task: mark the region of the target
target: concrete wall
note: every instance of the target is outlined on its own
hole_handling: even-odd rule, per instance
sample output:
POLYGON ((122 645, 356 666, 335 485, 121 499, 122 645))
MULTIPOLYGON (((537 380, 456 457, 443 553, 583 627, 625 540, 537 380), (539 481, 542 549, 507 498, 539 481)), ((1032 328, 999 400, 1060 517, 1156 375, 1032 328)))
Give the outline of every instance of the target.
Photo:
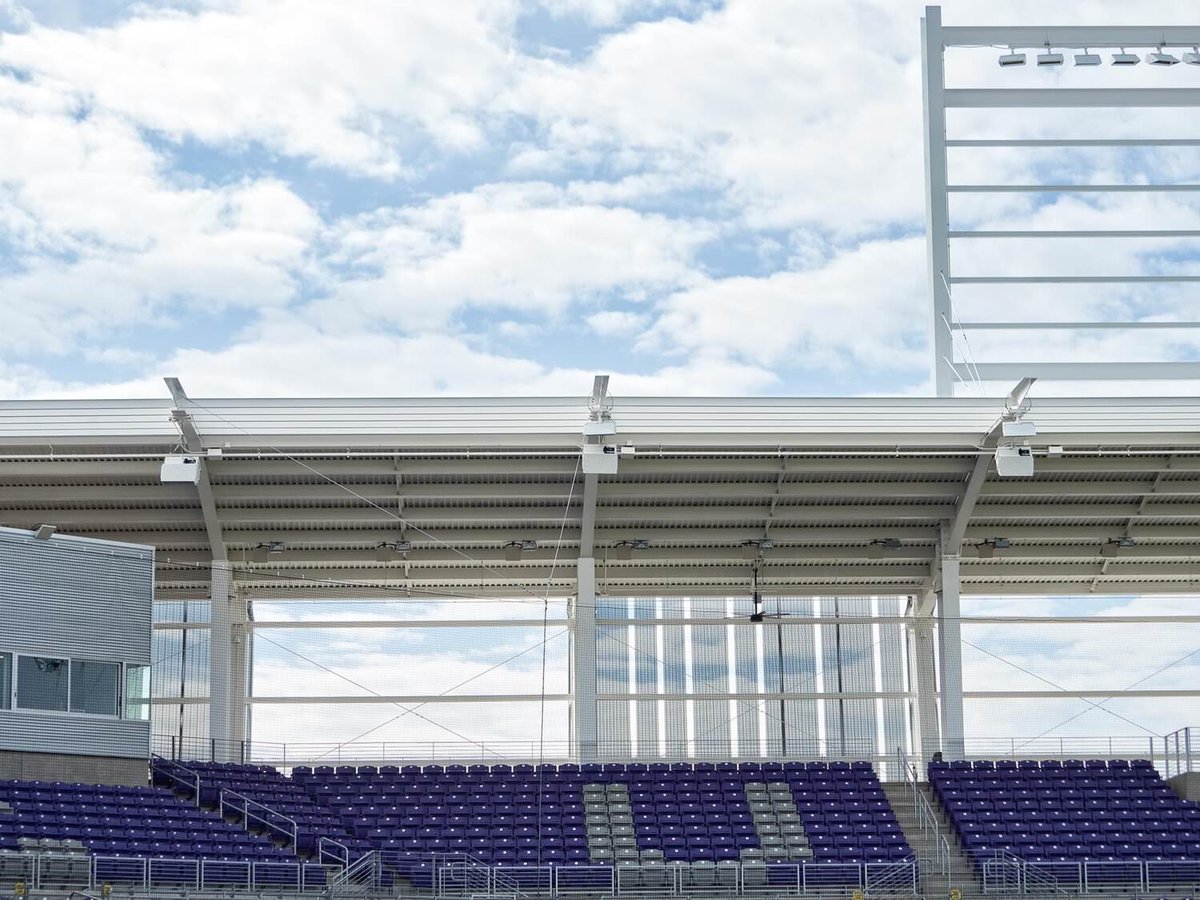
POLYGON ((1200 801, 1200 772, 1184 773, 1168 780, 1168 784, 1185 800, 1200 801))
POLYGON ((148 761, 144 758, 135 759, 120 757, 96 756, 85 756, 74 754, 19 752, 0 750, 0 779, 14 779, 136 786, 148 785, 148 761))

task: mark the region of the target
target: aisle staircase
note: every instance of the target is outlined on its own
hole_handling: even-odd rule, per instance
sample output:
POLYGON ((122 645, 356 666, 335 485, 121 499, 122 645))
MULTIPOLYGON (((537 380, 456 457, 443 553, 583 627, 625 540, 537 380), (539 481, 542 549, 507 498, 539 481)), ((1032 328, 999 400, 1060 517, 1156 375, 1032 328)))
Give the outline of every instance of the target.
POLYGON ((960 845, 949 822, 927 783, 910 780, 900 782, 885 782, 882 787, 905 836, 918 858, 921 881, 921 894, 926 897, 949 897, 951 890, 958 889, 964 899, 983 896, 982 885, 973 862, 960 845))

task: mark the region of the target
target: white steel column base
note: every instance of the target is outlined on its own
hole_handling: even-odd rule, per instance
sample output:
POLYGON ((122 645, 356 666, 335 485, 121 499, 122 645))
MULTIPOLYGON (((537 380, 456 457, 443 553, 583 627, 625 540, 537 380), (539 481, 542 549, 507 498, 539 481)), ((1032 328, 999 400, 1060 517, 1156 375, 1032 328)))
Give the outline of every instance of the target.
POLYGON ((595 558, 587 557, 578 559, 577 578, 577 594, 573 608, 573 642, 572 647, 574 752, 579 762, 595 761, 598 754, 598 723, 596 693, 596 613, 595 558))

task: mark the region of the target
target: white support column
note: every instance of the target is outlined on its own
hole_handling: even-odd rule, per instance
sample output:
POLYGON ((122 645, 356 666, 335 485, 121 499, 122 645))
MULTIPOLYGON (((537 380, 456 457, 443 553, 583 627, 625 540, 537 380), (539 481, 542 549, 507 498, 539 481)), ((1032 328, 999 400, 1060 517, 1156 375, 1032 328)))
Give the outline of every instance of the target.
POLYGON ((573 639, 572 648, 574 749, 579 762, 588 762, 596 760, 598 735, 596 693, 596 606, 595 561, 593 557, 580 557, 577 566, 577 591, 573 612, 573 639))
POLYGON ((230 747, 231 689, 233 678, 233 615, 231 605, 233 594, 231 568, 229 562, 213 560, 211 571, 210 606, 209 669, 209 731, 213 757, 219 761, 231 761, 230 747))
POLYGON ((936 595, 930 590, 915 598, 911 607, 907 638, 910 663, 910 675, 916 695, 913 742, 914 757, 927 762, 935 752, 941 749, 941 734, 939 725, 933 619, 932 613, 936 603, 936 595))
POLYGON ((235 586, 231 591, 229 604, 231 624, 230 637, 230 674, 228 708, 229 721, 228 730, 232 756, 236 757, 235 761, 242 761, 247 733, 250 650, 253 632, 249 629, 246 603, 235 586))
POLYGON ((941 589, 938 600, 939 653, 941 673, 941 716, 943 740, 943 752, 951 759, 961 759, 964 754, 961 617, 959 556, 955 547, 954 552, 941 554, 941 589))
POLYGON ((952 363, 954 350, 949 323, 953 321, 949 286, 950 264, 948 193, 948 170, 946 140, 944 49, 940 6, 927 6, 922 21, 923 103, 924 106, 928 273, 932 303, 931 326, 932 369, 937 397, 953 397, 956 378, 952 363))

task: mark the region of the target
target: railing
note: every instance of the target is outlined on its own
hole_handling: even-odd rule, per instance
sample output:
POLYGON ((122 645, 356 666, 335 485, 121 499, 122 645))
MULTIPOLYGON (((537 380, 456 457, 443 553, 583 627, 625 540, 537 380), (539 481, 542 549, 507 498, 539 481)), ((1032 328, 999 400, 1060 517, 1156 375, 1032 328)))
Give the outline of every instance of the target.
POLYGON ((198 890, 228 890, 232 889, 302 891, 323 890, 326 883, 326 867, 314 863, 300 862, 235 861, 208 859, 125 857, 72 854, 0 852, 0 883, 11 884, 22 880, 32 890, 88 892, 95 893, 107 884, 145 890, 171 888, 198 890))
POLYGON ((997 851, 993 857, 984 861, 982 867, 984 893, 992 894, 1019 894, 1044 896, 1067 896, 1075 894, 1123 892, 1130 893, 1200 888, 1200 861, 1105 861, 1032 863, 1005 851, 997 851))
POLYGON ((868 895, 917 895, 919 886, 918 866, 910 862, 890 864, 864 864, 864 892, 868 895))
POLYGON ((298 847, 298 825, 296 820, 236 791, 229 789, 221 789, 219 796, 219 812, 223 819, 232 812, 241 817, 243 830, 250 831, 252 821, 270 829, 284 838, 293 847, 298 847))
POLYGON ((1069 894, 1068 888, 1060 883, 1059 874, 1070 874, 1076 864, 1052 864, 1046 865, 1029 863, 1007 851, 1000 850, 990 859, 984 861, 982 868, 984 893, 1007 894, 1035 894, 1039 896, 1069 894))
POLYGON ((192 792, 191 800, 195 805, 200 806, 200 777, 198 773, 182 764, 175 759, 155 754, 151 758, 152 774, 160 774, 192 792))
MULTIPOLYGON (((327 765, 521 762, 720 761, 735 758, 729 741, 668 741, 664 746, 652 741, 634 752, 626 742, 599 742, 583 757, 572 743, 563 741, 462 741, 314 743, 227 742, 162 735, 153 737, 154 752, 162 757, 265 764, 285 768, 297 765, 327 765)), ((1149 758, 1164 772, 1170 758, 1175 766, 1180 754, 1168 750, 1168 736, 1142 737, 968 739, 965 743, 966 758, 997 759, 1149 758)), ((814 740, 789 742, 787 754, 770 747, 765 753, 747 754, 744 747, 735 757, 741 760, 805 760, 828 759, 872 761, 885 779, 899 779, 888 771, 897 757, 879 752, 874 740, 848 741, 843 745, 814 740)))
POLYGON ((903 755, 898 753, 896 764, 899 771, 903 773, 907 787, 912 796, 914 808, 918 821, 923 842, 929 845, 934 854, 929 860, 938 874, 948 876, 950 871, 951 854, 949 840, 942 830, 938 816, 920 786, 919 770, 915 764, 909 762, 903 755))
POLYGON ((812 863, 745 863, 733 860, 707 864, 665 863, 661 861, 623 862, 614 865, 489 867, 453 861, 438 866, 432 880, 435 893, 440 896, 544 896, 569 897, 573 895, 644 896, 674 895, 727 897, 731 896, 831 894, 861 891, 867 895, 915 896, 918 892, 917 868, 913 862, 866 864, 812 863))
MULTIPOLYGON (((512 897, 525 897, 526 893, 520 881, 509 872, 496 867, 491 867, 471 856, 464 854, 441 857, 436 862, 436 885, 440 894, 465 893, 469 895, 487 895, 492 896, 503 894, 512 897)), ((535 883, 530 886, 535 890, 553 888, 553 872, 549 866, 537 869, 531 880, 535 883)), ((522 871, 522 879, 529 880, 522 871)))
POLYGON ((1165 736, 1164 741, 1165 757, 1164 774, 1168 778, 1183 774, 1200 771, 1200 728, 1184 727, 1165 736), (1193 729, 1195 733, 1193 740, 1193 729))
POLYGON ((338 873, 329 882, 327 893, 331 896, 348 893, 363 889, 370 891, 378 890, 382 883, 382 867, 379 851, 371 851, 359 857, 355 862, 338 873))
POLYGON ((332 838, 325 836, 320 836, 317 841, 316 848, 316 858, 317 862, 323 863, 327 860, 331 860, 344 868, 348 868, 350 864, 350 851, 346 845, 332 838))

